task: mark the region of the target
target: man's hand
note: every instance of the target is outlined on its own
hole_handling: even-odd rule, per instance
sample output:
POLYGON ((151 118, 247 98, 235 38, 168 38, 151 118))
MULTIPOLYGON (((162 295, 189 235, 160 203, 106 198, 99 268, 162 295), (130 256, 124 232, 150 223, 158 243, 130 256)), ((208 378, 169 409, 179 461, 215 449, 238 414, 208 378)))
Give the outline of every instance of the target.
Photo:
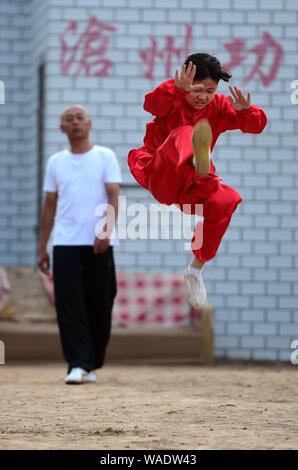
POLYGON ((41 272, 45 274, 49 274, 50 264, 50 259, 48 253, 45 251, 40 251, 39 255, 38 266, 41 272))
POLYGON ((58 192, 46 192, 44 203, 42 209, 40 221, 40 236, 39 247, 38 262, 38 266, 41 272, 45 274, 49 274, 50 264, 50 259, 46 249, 48 240, 54 223, 55 216, 58 197, 58 192))
POLYGON ((251 106, 250 97, 250 93, 247 94, 247 98, 245 98, 245 97, 239 88, 235 87, 229 86, 232 96, 228 96, 228 98, 234 109, 234 110, 238 111, 242 110, 247 109, 251 106))
POLYGON ((180 76, 178 70, 176 70, 175 78, 175 82, 174 83, 176 87, 183 89, 183 90, 188 92, 194 90, 202 89, 204 88, 202 84, 193 85, 193 81, 195 76, 196 70, 196 66, 191 62, 189 62, 188 67, 184 63, 181 69, 180 76))
POLYGON ((93 251, 96 255, 105 253, 108 249, 110 245, 110 242, 109 238, 100 239, 96 237, 94 242, 94 246, 93 251))

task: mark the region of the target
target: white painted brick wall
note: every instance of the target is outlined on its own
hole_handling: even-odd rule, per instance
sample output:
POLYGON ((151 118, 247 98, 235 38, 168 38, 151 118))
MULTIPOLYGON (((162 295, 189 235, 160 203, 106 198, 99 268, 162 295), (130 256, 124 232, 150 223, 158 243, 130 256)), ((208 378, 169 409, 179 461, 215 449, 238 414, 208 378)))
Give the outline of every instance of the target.
POLYGON ((0 5, 1 24, 5 25, 0 34, 3 53, 0 57, 0 79, 4 80, 6 89, 6 103, 0 106, 0 114, 7 116, 6 124, 0 128, 0 137, 1 141, 0 154, 1 168, 5 168, 6 173, 0 173, 0 194, 6 193, 5 199, 1 198, 1 217, 0 240, 1 244, 0 255, 0 265, 23 264, 35 264, 37 211, 36 200, 36 175, 35 171, 36 159, 36 152, 34 135, 35 121, 35 109, 32 108, 35 97, 33 71, 32 64, 34 39, 27 34, 34 23, 33 31, 37 32, 36 24, 33 20, 33 11, 40 14, 40 18, 44 18, 43 9, 39 2, 32 2, 9 1, 3 0, 0 5), (7 248, 3 250, 2 239, 7 240, 7 248), (25 237, 24 233, 30 233, 30 239, 25 237), (29 189, 28 181, 32 182, 29 189))
MULTIPOLYGON (((93 140, 113 148, 117 152, 125 183, 135 183, 127 169, 126 157, 130 148, 141 145, 146 122, 149 118, 142 108, 144 94, 166 78, 164 64, 157 60, 154 79, 148 80, 142 76, 146 66, 140 61, 139 50, 148 47, 150 35, 157 38, 159 47, 164 46, 166 36, 173 35, 181 46, 186 23, 193 23, 192 52, 202 49, 217 54, 224 62, 230 60, 224 44, 236 37, 243 38, 248 50, 260 42, 263 32, 268 31, 284 48, 285 58, 276 78, 266 89, 257 76, 245 85, 245 91, 252 91, 252 101, 264 107, 269 117, 268 127, 262 135, 254 136, 233 132, 222 135, 214 152, 215 164, 226 185, 230 184, 242 194, 244 200, 234 217, 217 256, 204 271, 210 300, 215 306, 216 355, 245 359, 274 360, 289 360, 289 342, 298 332, 294 327, 297 322, 298 290, 295 286, 298 277, 297 236, 297 130, 297 108, 290 103, 291 81, 298 78, 297 39, 298 3, 294 0, 251 0, 247 2, 227 0, 48 0, 41 2, 34 0, 3 0, 0 4, 0 80, 10 80, 9 106, 0 107, 1 159, 0 184, 1 215, 0 220, 0 264, 33 264, 36 189, 34 167, 36 147, 36 124, 35 119, 36 85, 35 66, 44 56, 47 62, 47 93, 44 154, 48 156, 67 144, 58 130, 59 115, 66 105, 79 101, 87 106, 93 118, 93 140), (59 37, 70 20, 77 20, 82 29, 91 15, 118 28, 110 36, 109 57, 114 63, 110 77, 62 76, 59 63, 59 37), (23 254, 16 247, 16 237, 26 240, 27 249, 23 254), (30 156, 24 165, 24 147, 30 156), (33 27, 28 37, 30 14, 33 27), (32 110, 28 119, 28 99, 32 110), (30 138, 26 123, 31 130, 30 138), (27 136, 26 144, 21 140, 27 136)), ((189 257, 181 241, 139 241, 122 241, 116 252, 118 269, 182 271, 189 257)), ((248 54, 244 64, 233 70, 233 83, 240 85, 254 64, 255 54, 248 54)), ((147 205, 154 201, 144 189, 124 189, 129 202, 139 201, 147 205)), ((221 84, 220 92, 228 93, 227 84, 221 84)), ((178 59, 173 65, 173 72, 182 62, 178 59)))

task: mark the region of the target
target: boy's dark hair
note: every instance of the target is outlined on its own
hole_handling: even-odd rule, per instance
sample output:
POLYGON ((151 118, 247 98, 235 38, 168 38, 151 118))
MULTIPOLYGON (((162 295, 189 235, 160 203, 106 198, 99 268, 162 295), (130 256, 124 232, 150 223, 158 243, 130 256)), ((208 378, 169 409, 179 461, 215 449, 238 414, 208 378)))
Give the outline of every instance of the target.
POLYGON ((230 72, 220 64, 219 60, 214 56, 207 53, 196 53, 191 55, 185 60, 185 65, 188 65, 189 62, 192 62, 196 67, 196 72, 194 80, 203 80, 209 78, 213 79, 217 84, 221 79, 227 82, 232 76, 230 72))

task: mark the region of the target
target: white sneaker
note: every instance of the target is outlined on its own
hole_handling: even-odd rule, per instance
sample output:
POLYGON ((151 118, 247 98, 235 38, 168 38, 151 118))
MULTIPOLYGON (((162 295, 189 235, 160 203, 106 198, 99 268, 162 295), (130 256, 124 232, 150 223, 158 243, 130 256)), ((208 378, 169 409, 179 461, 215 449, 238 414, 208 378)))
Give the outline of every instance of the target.
POLYGON ((68 384, 80 384, 85 383, 89 380, 87 380, 88 374, 84 369, 77 367, 76 368, 72 368, 68 375, 66 375, 65 379, 65 383, 68 384))
POLYGON ((90 371, 87 376, 87 382, 91 383, 95 383, 96 381, 96 372, 94 371, 90 371))
POLYGON ((207 294, 202 275, 202 269, 199 269, 188 266, 185 271, 184 276, 187 292, 187 301, 193 308, 198 309, 202 308, 206 304, 207 300, 207 294))

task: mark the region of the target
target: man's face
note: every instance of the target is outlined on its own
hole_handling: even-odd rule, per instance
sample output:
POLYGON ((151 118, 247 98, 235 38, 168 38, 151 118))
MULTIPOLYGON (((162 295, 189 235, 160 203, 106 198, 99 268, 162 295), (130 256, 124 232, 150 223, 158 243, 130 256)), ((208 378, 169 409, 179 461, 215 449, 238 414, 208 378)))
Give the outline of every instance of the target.
POLYGON ((63 114, 61 118, 61 131, 67 135, 70 140, 79 140, 87 138, 91 129, 91 121, 89 116, 87 112, 84 108, 78 107, 69 107, 63 114))
POLYGON ((193 85, 199 84, 204 86, 200 89, 190 91, 186 96, 186 101, 194 108, 200 110, 207 106, 213 99, 216 93, 218 85, 215 81, 210 78, 198 81, 196 79, 193 83, 193 85))

